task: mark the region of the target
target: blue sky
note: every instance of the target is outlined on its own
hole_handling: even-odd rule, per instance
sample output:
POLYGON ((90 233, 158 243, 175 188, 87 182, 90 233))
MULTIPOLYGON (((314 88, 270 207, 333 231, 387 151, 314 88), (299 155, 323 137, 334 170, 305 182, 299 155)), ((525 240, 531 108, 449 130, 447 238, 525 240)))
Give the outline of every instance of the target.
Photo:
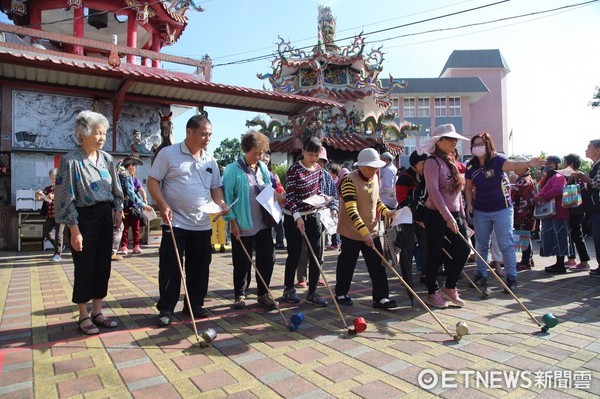
MULTIPOLYGON (((592 110, 588 105, 596 86, 600 84, 600 53, 597 49, 600 32, 600 2, 543 14, 530 14, 583 2, 575 0, 512 0, 471 12, 374 34, 367 35, 368 48, 382 46, 386 59, 381 77, 393 76, 406 78, 437 77, 452 51, 471 49, 499 49, 512 72, 508 76, 508 126, 513 129, 512 149, 515 154, 537 154, 541 151, 563 155, 573 152, 583 155, 590 139, 600 138, 600 109, 592 110), (451 28, 522 15, 527 17, 459 29, 423 34, 418 32, 451 28), (399 35, 410 35, 392 40, 384 40, 399 35)), ((362 2, 348 0, 326 1, 301 0, 267 1, 212 0, 199 3, 207 10, 202 13, 190 11, 186 14, 191 21, 180 40, 164 52, 197 58, 210 53, 214 65, 212 81, 261 89, 264 84, 255 75, 269 71, 272 58, 265 60, 228 66, 217 65, 275 52, 278 34, 298 47, 316 43, 318 4, 330 6, 337 21, 337 39, 355 35, 362 30, 366 33, 416 22, 498 2, 493 0, 447 1, 393 1, 373 0, 362 2)), ((258 114, 208 108, 210 118, 213 122, 214 134, 209 150, 214 150, 225 137, 238 137, 246 131, 245 121, 258 114)), ((191 114, 185 114, 174 122, 178 140, 184 137, 184 125, 191 114)))
MULTIPOLYGON (((269 72, 272 58, 232 65, 219 65, 257 56, 273 54, 279 35, 297 47, 311 46, 316 43, 318 5, 330 6, 337 21, 337 38, 352 37, 364 30, 367 40, 367 50, 383 45, 385 56, 381 77, 411 78, 438 77, 452 50, 487 49, 500 49, 511 71, 507 78, 508 127, 513 129, 513 140, 508 151, 517 154, 538 154, 542 152, 561 155, 573 152, 583 155, 590 139, 600 138, 600 109, 592 110, 588 104, 600 82, 600 53, 597 49, 600 36, 600 1, 546 13, 542 11, 582 3, 586 0, 435 0, 407 1, 371 0, 364 2, 349 0, 254 0, 195 0, 206 12, 188 11, 186 15, 190 21, 179 41, 172 46, 162 49, 166 53, 196 58, 209 54, 213 60, 212 82, 262 89, 263 83, 255 74, 269 72), (454 13, 458 14, 428 22, 421 21, 454 13), (522 18, 507 19, 518 15, 528 15, 522 18), (500 22, 484 23, 504 18, 500 22), (475 8, 479 10, 460 13, 475 8)), ((245 122, 258 114, 225 109, 207 108, 213 124, 214 136, 208 150, 212 151, 226 138, 238 137, 246 131, 245 122)), ((179 142, 185 135, 185 124, 192 113, 188 112, 175 119, 176 138, 179 142)), ((169 69, 192 72, 184 67, 168 64, 169 69)), ((350 40, 339 42, 341 46, 349 44, 350 40)))

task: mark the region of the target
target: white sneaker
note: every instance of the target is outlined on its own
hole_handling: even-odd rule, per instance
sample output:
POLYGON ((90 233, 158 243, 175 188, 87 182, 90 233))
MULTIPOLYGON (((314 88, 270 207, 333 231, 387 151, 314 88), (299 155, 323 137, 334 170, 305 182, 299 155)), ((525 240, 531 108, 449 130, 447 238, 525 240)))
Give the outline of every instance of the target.
POLYGON ((54 261, 61 261, 62 257, 61 259, 61 255, 57 254, 55 254, 52 259, 54 261))

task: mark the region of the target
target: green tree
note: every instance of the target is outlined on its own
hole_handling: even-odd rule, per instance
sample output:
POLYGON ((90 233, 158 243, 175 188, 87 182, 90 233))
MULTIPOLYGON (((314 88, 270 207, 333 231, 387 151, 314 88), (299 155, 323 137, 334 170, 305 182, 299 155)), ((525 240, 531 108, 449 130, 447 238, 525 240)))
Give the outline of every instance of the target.
POLYGON ((241 144, 239 138, 229 139, 229 138, 222 141, 217 149, 215 150, 213 155, 217 162, 219 166, 224 167, 231 163, 235 161, 242 155, 241 144))
POLYGON ((594 95, 593 99, 590 103, 590 106, 593 108, 600 107, 600 86, 597 86, 595 89, 596 91, 594 95))

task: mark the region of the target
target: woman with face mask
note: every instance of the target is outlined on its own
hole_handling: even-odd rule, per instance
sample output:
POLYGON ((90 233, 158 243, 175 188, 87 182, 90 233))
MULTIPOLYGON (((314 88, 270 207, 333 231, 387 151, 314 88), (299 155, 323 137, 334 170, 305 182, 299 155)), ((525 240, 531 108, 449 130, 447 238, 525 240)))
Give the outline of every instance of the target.
MULTIPOLYGON (((517 287, 517 273, 516 256, 513 244, 513 206, 510 194, 508 177, 506 173, 512 171, 519 173, 530 167, 540 167, 544 165, 544 160, 534 158, 528 161, 512 161, 502 154, 498 154, 489 132, 475 134, 471 139, 471 151, 473 158, 467 163, 465 198, 467 214, 472 215, 476 242, 476 249, 483 258, 488 259, 492 231, 495 231, 498 245, 504 261, 507 285, 511 291, 515 292, 517 287)), ((473 281, 483 290, 487 288, 487 269, 482 260, 477 258, 477 271, 473 281)))

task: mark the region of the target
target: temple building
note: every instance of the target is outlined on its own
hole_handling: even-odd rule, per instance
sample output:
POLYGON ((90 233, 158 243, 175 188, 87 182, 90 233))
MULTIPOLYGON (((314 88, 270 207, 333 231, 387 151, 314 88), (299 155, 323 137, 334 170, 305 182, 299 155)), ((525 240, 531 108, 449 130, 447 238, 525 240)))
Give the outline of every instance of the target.
POLYGON ((287 93, 279 93, 232 86, 211 82, 212 60, 207 56, 198 60, 166 54, 162 52, 180 38, 189 22, 186 13, 204 11, 189 1, 112 0, 0 0, 0 9, 14 24, 0 24, 0 126, 0 249, 16 247, 19 213, 27 211, 35 214, 41 204, 30 202, 31 198, 17 198, 17 191, 26 192, 49 185, 48 171, 57 166, 61 155, 78 147, 73 138, 74 121, 79 112, 88 109, 104 114, 111 123, 104 149, 119 159, 133 152, 145 162, 138 170, 138 177, 145 183, 153 148, 171 138, 161 136, 161 126, 166 126, 169 118, 191 109, 202 110, 206 107, 218 107, 288 116, 300 114, 307 110, 338 106, 338 102, 315 98, 306 98, 287 93), (194 73, 174 72, 162 67, 166 62, 193 69, 194 73))

